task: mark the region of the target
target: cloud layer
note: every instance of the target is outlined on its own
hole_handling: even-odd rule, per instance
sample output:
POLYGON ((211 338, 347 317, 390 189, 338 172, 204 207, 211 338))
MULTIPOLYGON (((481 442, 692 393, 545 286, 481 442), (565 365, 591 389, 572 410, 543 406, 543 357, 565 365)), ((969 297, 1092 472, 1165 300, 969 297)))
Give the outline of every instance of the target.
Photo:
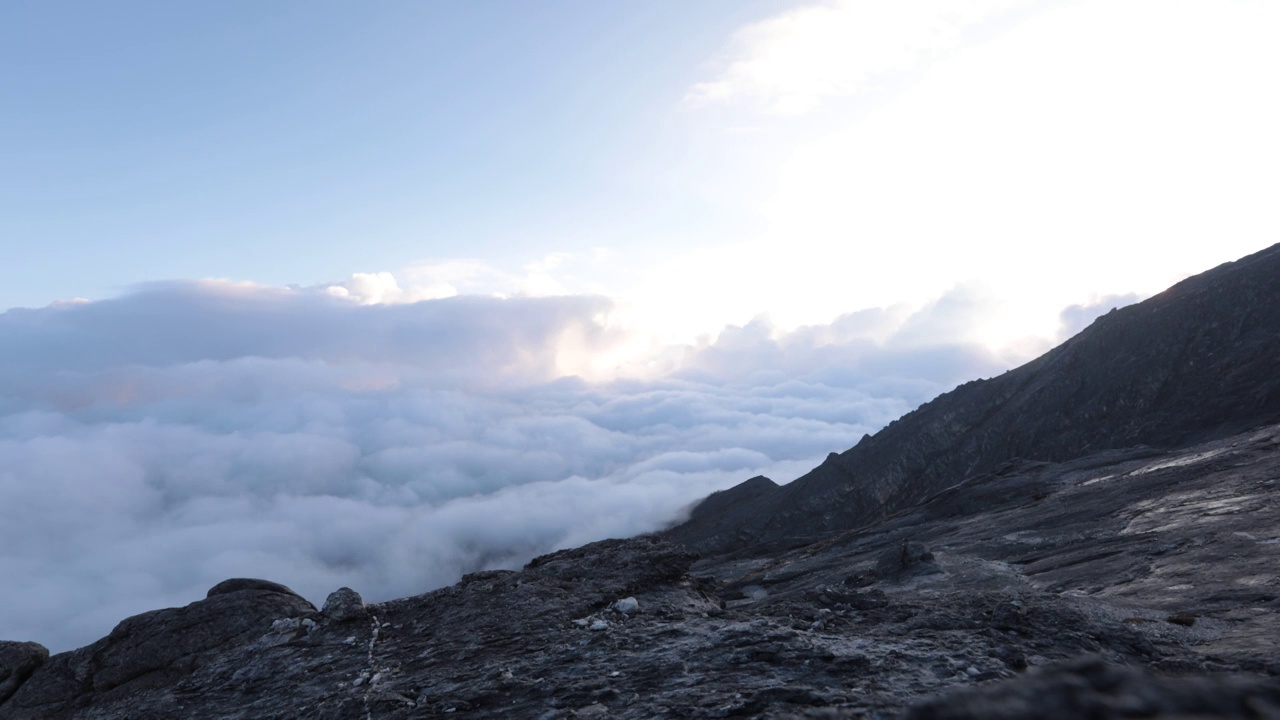
POLYGON ((0 578, 0 639, 35 639, 59 651, 92 641, 130 613, 190 602, 227 576, 259 576, 287 583, 316 603, 341 584, 355 587, 372 601, 425 592, 477 569, 517 566, 536 554, 601 538, 660 529, 701 496, 761 473, 785 482, 944 389, 971 377, 999 372, 1011 361, 932 330, 965 295, 961 290, 917 313, 892 308, 852 313, 829 325, 779 333, 764 320, 725 330, 715 341, 665 351, 675 370, 654 376, 590 384, 569 374, 583 355, 606 352, 627 338, 609 323, 612 301, 601 297, 498 298, 466 296, 394 305, 369 305, 329 293, 208 281, 151 285, 116 299, 0 313, 0 345, 6 348, 6 371, 0 375, 0 578))

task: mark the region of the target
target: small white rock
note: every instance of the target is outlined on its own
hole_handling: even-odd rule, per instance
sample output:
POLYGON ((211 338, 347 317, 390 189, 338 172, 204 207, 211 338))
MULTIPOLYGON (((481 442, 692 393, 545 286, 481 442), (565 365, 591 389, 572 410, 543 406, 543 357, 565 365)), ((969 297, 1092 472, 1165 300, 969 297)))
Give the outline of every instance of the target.
POLYGON ((590 624, 589 629, 592 631, 601 631, 607 629, 609 626, 608 622, 601 620, 596 620, 590 624))
POLYGON ((639 608, 639 602, 633 597, 628 597, 616 601, 613 605, 613 609, 624 614, 630 614, 636 612, 639 608))

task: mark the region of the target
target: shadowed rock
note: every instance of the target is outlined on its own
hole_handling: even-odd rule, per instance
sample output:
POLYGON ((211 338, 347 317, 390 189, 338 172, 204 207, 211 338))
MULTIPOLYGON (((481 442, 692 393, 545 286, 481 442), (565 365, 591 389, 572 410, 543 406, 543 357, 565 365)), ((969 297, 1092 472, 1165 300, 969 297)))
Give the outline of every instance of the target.
POLYGON ((0 704, 8 699, 35 670, 49 658, 49 651, 39 643, 26 642, 0 641, 0 704))
POLYGON ((130 617, 117 625, 107 637, 81 649, 56 655, 43 664, 0 708, 0 718, 53 720, 75 716, 78 707, 130 696, 152 689, 171 687, 198 670, 214 656, 263 635, 276 619, 314 613, 315 607, 279 584, 257 581, 236 580, 216 585, 207 598, 184 607, 158 610, 130 617))
POLYGON ((903 720, 1023 720, 1031 717, 1046 720, 1077 720, 1081 718, 1215 718, 1223 720, 1268 720, 1280 717, 1280 679, 1249 677, 1163 677, 1139 668, 1121 667, 1109 664, 1096 657, 1088 657, 1016 679, 977 688, 958 691, 918 704, 903 715, 903 720))
POLYGON ((934 562, 933 554, 921 543, 905 541, 900 546, 882 551, 877 558, 875 573, 879 579, 899 579, 905 576, 942 572, 934 562))
POLYGON ((267 580, 248 578, 233 578, 221 582, 212 587, 206 594, 207 599, 222 594, 250 590, 266 591, 301 597, 291 589, 284 585, 267 580))

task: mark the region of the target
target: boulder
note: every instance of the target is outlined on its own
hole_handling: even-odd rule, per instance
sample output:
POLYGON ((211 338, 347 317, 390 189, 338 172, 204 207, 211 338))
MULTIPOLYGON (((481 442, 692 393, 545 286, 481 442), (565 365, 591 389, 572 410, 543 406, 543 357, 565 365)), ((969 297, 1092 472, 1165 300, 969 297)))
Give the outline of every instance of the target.
POLYGON ((42 664, 49 658, 49 651, 42 645, 32 642, 0 641, 0 703, 2 703, 15 693, 19 686, 42 664))
POLYGON ((151 611, 125 619, 116 626, 108 636, 88 646, 50 658, 17 689, 3 707, 0 717, 53 719, 69 716, 75 707, 106 697, 123 697, 146 690, 173 685, 199 669, 214 656, 253 641, 270 631, 274 620, 314 613, 314 606, 282 586, 264 581, 232 581, 215 586, 209 597, 183 607, 151 611), (242 582, 264 584, 235 587, 242 582))
POLYGON ((355 591, 347 587, 342 587, 328 595, 321 611, 324 616, 339 622, 366 617, 367 612, 361 596, 355 591))
POLYGON ((904 541, 901 545, 885 550, 877 557, 876 568, 876 576, 881 579, 894 579, 906 576, 940 572, 932 554, 922 543, 904 541))
POLYGON ((211 598, 218 595, 246 590, 256 590, 274 592, 293 596, 301 598, 302 597, 285 585, 266 580, 250 578, 232 578, 221 582, 212 587, 206 594, 206 598, 211 598))

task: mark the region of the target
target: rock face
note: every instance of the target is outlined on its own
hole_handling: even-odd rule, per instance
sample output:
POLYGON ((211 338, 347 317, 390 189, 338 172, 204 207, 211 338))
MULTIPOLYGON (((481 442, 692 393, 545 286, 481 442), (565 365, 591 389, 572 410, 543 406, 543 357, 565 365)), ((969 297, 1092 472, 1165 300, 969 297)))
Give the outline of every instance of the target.
POLYGON ((129 708, 129 699, 158 690, 170 694, 195 672, 224 653, 228 647, 262 636, 276 619, 314 613, 316 608, 283 586, 263 581, 234 580, 214 587, 208 598, 180 608, 151 611, 122 621, 105 639, 75 651, 57 655, 42 664, 0 707, 0 718, 53 720, 69 717, 143 717, 147 715, 101 708, 129 708))
POLYGON ((910 506, 967 477, 992 472, 1016 458, 1058 462, 1106 449, 1144 445, 1173 448, 1280 421, 1280 374, 1274 370, 1280 354, 1280 244, 1186 280, 1142 303, 1113 311, 1070 340, 1036 360, 996 378, 968 383, 926 404, 791 483, 763 493, 755 478, 725 494, 742 500, 708 513, 695 509, 689 521, 667 533, 672 540, 701 553, 765 553, 814 542, 836 532, 856 528, 910 506))
POLYGON ((49 658, 49 651, 38 643, 24 642, 0 641, 0 704, 8 699, 27 678, 42 664, 49 658))

